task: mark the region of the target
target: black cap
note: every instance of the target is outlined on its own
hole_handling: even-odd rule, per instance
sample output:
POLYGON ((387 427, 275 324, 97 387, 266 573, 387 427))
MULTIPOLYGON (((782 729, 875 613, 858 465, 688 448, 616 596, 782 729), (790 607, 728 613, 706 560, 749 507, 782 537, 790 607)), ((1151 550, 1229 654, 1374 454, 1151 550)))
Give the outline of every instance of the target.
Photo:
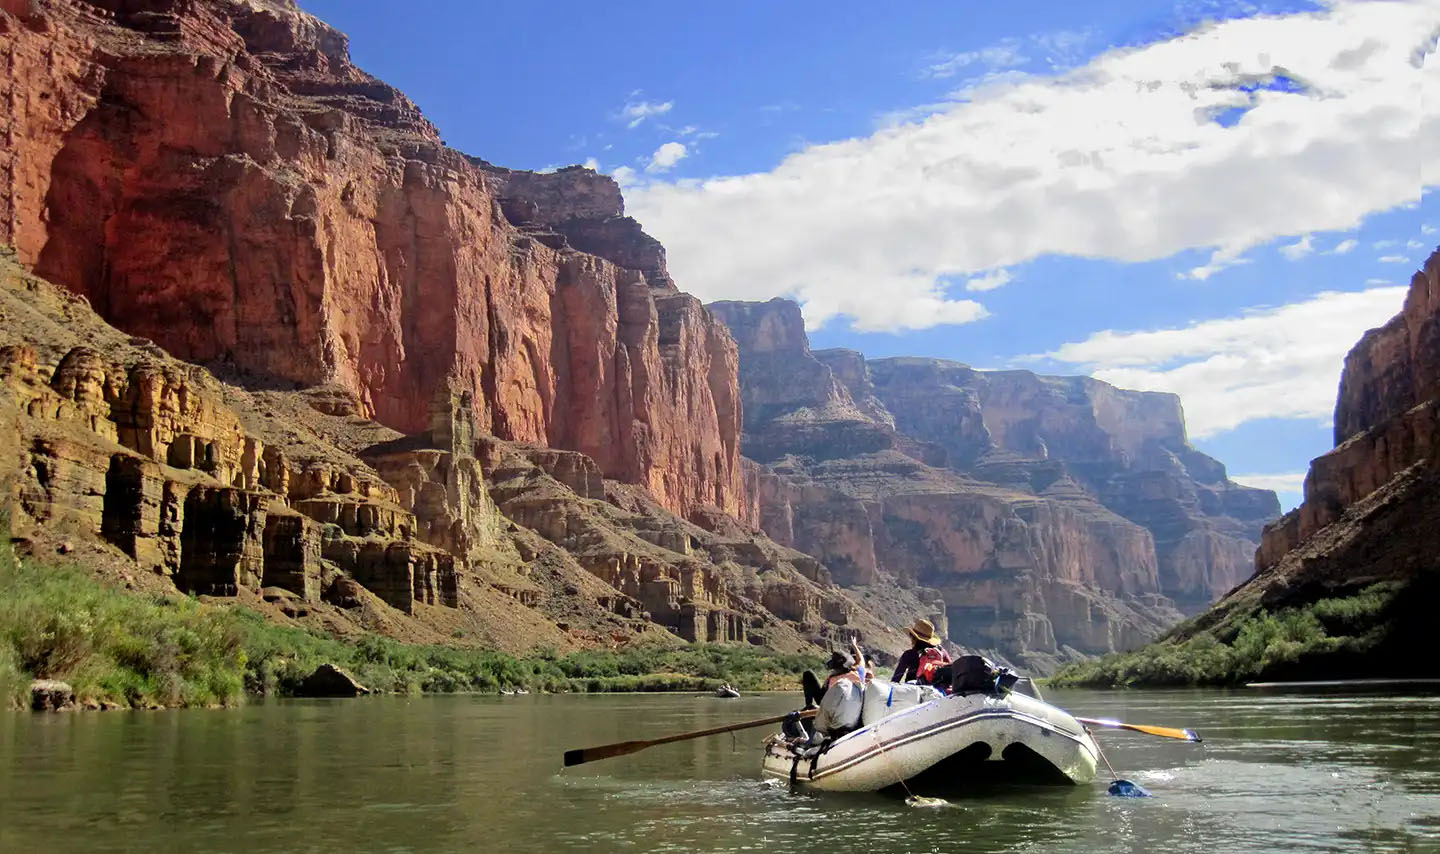
POLYGON ((833 672, 843 672, 848 671, 854 668, 854 661, 851 655, 842 651, 833 651, 827 663, 827 667, 833 672))

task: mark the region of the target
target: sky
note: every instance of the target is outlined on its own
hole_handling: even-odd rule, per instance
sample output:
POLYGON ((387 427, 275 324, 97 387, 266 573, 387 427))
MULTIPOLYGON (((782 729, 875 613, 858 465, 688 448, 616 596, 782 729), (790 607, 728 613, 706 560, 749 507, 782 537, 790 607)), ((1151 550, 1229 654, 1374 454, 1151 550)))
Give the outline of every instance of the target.
POLYGON ((1123 387, 1179 393, 1193 443, 1225 463, 1235 480, 1277 490, 1285 507, 1297 505, 1307 462, 1332 446, 1331 421, 1343 356, 1365 331, 1397 313, 1412 275, 1440 242, 1439 158, 1440 110, 1440 0, 1213 0, 991 3, 732 0, 722 4, 551 2, 413 0, 402 15, 378 0, 300 0, 302 7, 349 34, 355 62, 416 100, 452 147, 511 168, 550 169, 581 162, 615 177, 625 190, 627 212, 664 243, 676 283, 705 300, 793 298, 802 304, 813 348, 850 347, 871 356, 914 355, 947 358, 984 368, 1092 375, 1123 387))

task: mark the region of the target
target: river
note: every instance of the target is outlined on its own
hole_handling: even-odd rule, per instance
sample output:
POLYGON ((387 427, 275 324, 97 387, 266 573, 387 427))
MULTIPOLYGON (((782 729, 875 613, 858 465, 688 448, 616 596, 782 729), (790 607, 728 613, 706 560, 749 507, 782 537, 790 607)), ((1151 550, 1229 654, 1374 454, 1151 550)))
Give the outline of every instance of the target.
POLYGON ((239 709, 49 715, 0 714, 0 851, 162 852, 759 851, 1033 852, 1440 851, 1440 696, 1249 690, 1232 691, 1050 692, 1046 698, 1079 714, 1194 728, 1206 738, 1204 746, 1106 730, 1098 738, 1118 773, 1151 789, 1153 799, 1110 798, 1103 778, 1084 788, 995 788, 952 800, 946 808, 915 809, 883 796, 795 795, 759 780, 761 729, 654 748, 631 756, 561 770, 561 754, 571 748, 713 726, 785 711, 797 697, 771 694, 728 701, 691 695, 439 697, 260 703, 239 709))

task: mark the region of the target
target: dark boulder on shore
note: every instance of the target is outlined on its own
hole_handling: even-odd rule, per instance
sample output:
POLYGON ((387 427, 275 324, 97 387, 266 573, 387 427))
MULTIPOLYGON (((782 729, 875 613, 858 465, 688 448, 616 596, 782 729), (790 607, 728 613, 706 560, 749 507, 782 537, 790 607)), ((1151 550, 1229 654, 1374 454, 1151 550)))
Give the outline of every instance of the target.
POLYGON ((31 708, 35 711, 64 711, 75 708, 74 689, 66 682, 44 679, 38 679, 31 682, 31 708))
POLYGON ((330 664, 323 664, 305 679, 298 688, 296 695, 302 697, 354 697, 371 693, 369 689, 362 685, 349 673, 343 669, 330 664))

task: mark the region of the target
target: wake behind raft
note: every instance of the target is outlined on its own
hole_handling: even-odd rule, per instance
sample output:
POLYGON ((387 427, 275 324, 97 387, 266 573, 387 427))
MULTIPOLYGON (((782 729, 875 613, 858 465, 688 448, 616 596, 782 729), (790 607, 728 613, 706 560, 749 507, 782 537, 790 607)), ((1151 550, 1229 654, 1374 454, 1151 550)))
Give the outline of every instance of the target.
MULTIPOLYGON (((799 718, 815 716, 811 711, 660 738, 570 751, 564 757, 567 766, 630 753, 658 744, 784 722, 783 731, 765 739, 762 774, 800 789, 833 792, 948 791, 978 783, 1085 785, 1093 781, 1104 755, 1090 732, 1092 726, 1120 728, 1194 742, 1202 740, 1192 731, 1076 717, 1043 701, 1029 680, 1016 681, 1012 675, 979 686, 959 685, 948 695, 931 686, 893 683, 877 679, 826 692, 818 721, 830 734, 814 740, 797 727, 799 718)), ((1115 776, 1109 792, 1121 796, 1145 796, 1144 789, 1115 776)))

